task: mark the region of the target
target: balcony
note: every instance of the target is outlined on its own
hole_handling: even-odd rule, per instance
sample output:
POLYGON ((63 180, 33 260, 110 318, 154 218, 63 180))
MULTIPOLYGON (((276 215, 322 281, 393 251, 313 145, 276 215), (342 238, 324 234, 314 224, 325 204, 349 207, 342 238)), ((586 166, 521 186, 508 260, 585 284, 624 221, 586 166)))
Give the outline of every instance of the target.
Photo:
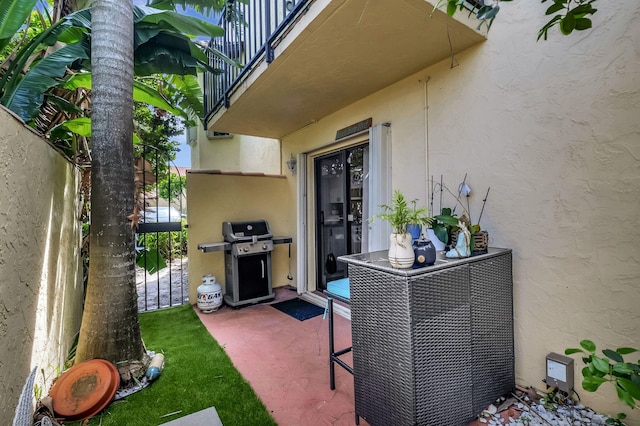
POLYGON ((442 10, 434 10, 434 2, 427 0, 250 0, 248 5, 237 4, 248 26, 234 27, 225 23, 227 34, 224 39, 211 40, 211 44, 245 65, 242 70, 225 65, 217 59, 211 59, 213 65, 224 70, 222 74, 205 76, 205 104, 207 128, 216 131, 276 138, 280 138, 423 69, 485 40, 485 33, 477 30, 478 21, 463 12, 450 19, 442 10))

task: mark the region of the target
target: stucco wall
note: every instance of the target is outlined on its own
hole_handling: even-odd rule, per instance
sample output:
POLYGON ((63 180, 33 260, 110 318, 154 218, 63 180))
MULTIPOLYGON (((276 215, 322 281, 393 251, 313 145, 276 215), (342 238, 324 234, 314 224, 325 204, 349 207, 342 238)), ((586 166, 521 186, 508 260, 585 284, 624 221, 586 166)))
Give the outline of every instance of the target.
POLYGON ((79 252, 82 224, 77 220, 79 207, 77 192, 79 176, 77 170, 58 154, 42 139, 24 126, 22 122, 0 107, 0 157, 2 161, 0 187, 0 321, 0 417, 5 425, 10 423, 26 378, 34 367, 44 370, 47 383, 43 383, 42 373, 38 373, 36 382, 47 391, 49 385, 56 375, 56 368, 61 368, 80 325, 83 289, 79 252))
MULTIPOLYGON (((188 249, 189 255, 189 298, 192 304, 197 302, 197 287, 201 284, 203 274, 213 274, 224 289, 225 278, 224 261, 224 252, 215 252, 203 253, 197 249, 197 244, 223 241, 222 232, 222 222, 266 219, 274 236, 283 235, 293 236, 289 230, 292 219, 287 213, 286 206, 291 203, 287 189, 287 180, 280 176, 246 176, 189 172, 187 176, 188 205, 189 215, 188 223, 189 227, 188 249)), ((289 253, 287 244, 276 245, 272 255, 272 287, 284 286, 288 284, 295 285, 293 281, 287 279, 288 271, 289 253)), ((295 253, 295 238, 291 248, 292 257, 295 253)))
MULTIPOLYGON (((604 3, 594 18, 594 29, 566 37, 553 30, 548 41, 536 42, 537 30, 546 22, 545 5, 538 2, 505 3, 491 30, 488 41, 457 56, 452 69, 450 59, 418 73, 282 139, 282 153, 306 151, 333 140, 336 130, 371 116, 374 123, 392 122, 392 185, 428 205, 429 176, 443 180, 453 191, 466 175, 473 192, 469 201, 472 217, 476 222, 487 187, 491 189, 480 225, 490 233, 491 246, 513 248, 517 383, 544 388, 545 357, 550 351, 561 353, 568 347, 576 347, 581 339, 593 339, 600 349, 627 346, 640 348, 640 233, 637 217, 640 203, 640 10, 636 0, 604 3)), ((631 425, 640 425, 640 414, 619 403, 612 386, 605 384, 596 394, 584 392, 580 386, 582 362, 576 357, 576 387, 584 403, 606 413, 628 412, 631 425)), ((295 194, 295 179, 289 179, 289 194, 295 194)), ((295 203, 290 204, 289 215, 295 218, 295 203)), ((445 196, 443 205, 452 205, 451 197, 445 196)), ((296 231, 292 220, 290 232, 296 231)))
POLYGON ((268 174, 281 174, 280 163, 280 148, 279 141, 274 139, 240 135, 233 135, 229 138, 207 139, 205 131, 200 127, 196 129, 197 138, 190 142, 191 152, 191 165, 193 170, 211 170, 257 172, 268 174))

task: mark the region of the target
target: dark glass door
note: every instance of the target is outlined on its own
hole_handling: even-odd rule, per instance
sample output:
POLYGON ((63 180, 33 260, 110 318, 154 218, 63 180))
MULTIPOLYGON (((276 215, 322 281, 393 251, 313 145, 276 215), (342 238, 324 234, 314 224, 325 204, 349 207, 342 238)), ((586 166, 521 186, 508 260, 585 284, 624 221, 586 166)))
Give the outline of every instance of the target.
POLYGON ((339 256, 361 252, 362 247, 363 193, 364 167, 367 150, 367 146, 363 145, 330 154, 315 159, 316 205, 316 217, 317 289, 322 290, 326 289, 327 283, 347 276, 346 265, 336 260, 339 256))

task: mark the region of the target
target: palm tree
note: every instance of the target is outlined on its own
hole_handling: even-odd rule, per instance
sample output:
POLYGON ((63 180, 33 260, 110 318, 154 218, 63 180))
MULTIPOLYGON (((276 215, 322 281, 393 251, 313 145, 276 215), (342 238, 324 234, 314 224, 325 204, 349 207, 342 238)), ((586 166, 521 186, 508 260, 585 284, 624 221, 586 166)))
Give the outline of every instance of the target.
POLYGON ((108 359, 118 365, 122 381, 127 382, 143 376, 148 359, 140 336, 135 279, 134 225, 138 218, 134 205, 133 132, 134 16, 132 0, 94 0, 91 7, 92 17, 91 55, 92 71, 92 154, 91 201, 92 209, 90 233, 90 267, 84 311, 75 362, 96 358, 108 359))
POLYGON ((131 0, 93 0, 92 7, 93 30, 91 41, 91 55, 93 75, 92 106, 93 133, 92 138, 92 212, 90 232, 90 268, 83 316, 75 362, 96 358, 106 359, 117 364, 125 381, 130 378, 125 371, 137 378, 141 376, 147 360, 140 334, 135 283, 135 255, 132 226, 128 217, 133 210, 134 200, 133 147, 132 141, 133 127, 133 6, 131 0))

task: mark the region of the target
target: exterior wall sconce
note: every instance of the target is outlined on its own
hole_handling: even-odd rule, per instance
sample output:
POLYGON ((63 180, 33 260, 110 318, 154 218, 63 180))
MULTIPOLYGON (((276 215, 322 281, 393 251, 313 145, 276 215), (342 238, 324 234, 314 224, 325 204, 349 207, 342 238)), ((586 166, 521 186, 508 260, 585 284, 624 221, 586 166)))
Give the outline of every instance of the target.
POLYGON ((294 158, 292 154, 290 154, 290 158, 286 161, 287 168, 291 171, 292 176, 296 174, 296 167, 297 161, 295 157, 294 158))

